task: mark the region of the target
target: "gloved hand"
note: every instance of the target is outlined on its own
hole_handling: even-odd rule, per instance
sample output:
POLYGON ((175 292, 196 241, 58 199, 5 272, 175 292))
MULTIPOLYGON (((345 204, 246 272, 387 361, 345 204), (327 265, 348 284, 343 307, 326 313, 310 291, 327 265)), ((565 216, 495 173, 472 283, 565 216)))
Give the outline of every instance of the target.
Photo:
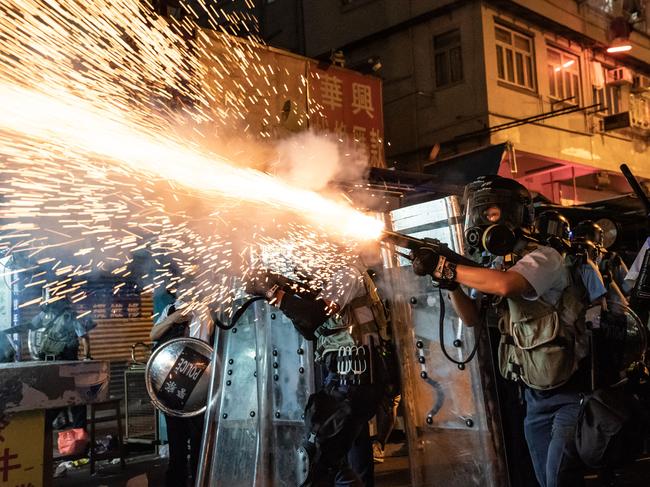
POLYGON ((417 275, 422 276, 427 275, 431 275, 432 277, 440 259, 440 255, 429 248, 423 247, 422 248, 412 251, 411 255, 413 258, 413 272, 417 275))
POLYGON ((283 282, 282 276, 271 272, 267 270, 256 270, 251 273, 245 287, 246 293, 255 296, 261 296, 269 298, 268 293, 272 290, 274 286, 282 286, 283 282))
POLYGON ((455 264, 433 250, 427 247, 423 247, 412 252, 413 262, 413 270, 415 274, 421 276, 430 275, 440 288, 450 290, 454 290, 458 288, 458 284, 455 280, 455 264))

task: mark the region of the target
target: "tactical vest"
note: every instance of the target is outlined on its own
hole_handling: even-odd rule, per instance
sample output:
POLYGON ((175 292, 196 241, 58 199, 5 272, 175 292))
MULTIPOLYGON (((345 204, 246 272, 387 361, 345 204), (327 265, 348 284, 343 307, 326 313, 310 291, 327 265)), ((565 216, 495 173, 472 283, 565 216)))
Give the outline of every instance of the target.
POLYGON ((336 351, 342 346, 354 346, 361 343, 364 335, 371 334, 379 334, 383 340, 387 340, 387 322, 384 305, 378 293, 375 283, 365 270, 357 269, 362 277, 365 291, 363 295, 352 299, 344 308, 339 315, 328 320, 327 327, 332 330, 337 328, 342 330, 338 333, 319 336, 316 355, 318 360, 325 352, 336 351))
MULTIPOLYGON (((585 289, 574 265, 565 260, 565 267, 569 276, 569 284, 563 291, 557 305, 553 306, 539 298, 533 301, 519 297, 507 299, 507 305, 501 309, 499 320, 499 329, 501 333, 499 348, 499 366, 501 373, 505 378, 517 381, 521 380, 531 388, 543 390, 556 388, 567 382, 578 368, 579 362, 589 353, 589 345, 584 318, 588 300, 585 289)), ((529 247, 525 253, 532 252, 536 247, 529 247)))

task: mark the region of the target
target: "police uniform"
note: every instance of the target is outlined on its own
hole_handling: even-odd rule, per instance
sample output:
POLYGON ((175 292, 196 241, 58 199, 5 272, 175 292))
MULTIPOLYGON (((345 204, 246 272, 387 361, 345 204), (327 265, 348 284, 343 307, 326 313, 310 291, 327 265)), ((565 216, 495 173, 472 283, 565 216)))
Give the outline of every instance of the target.
MULTIPOLYGON (((196 476, 201 445, 204 414, 187 418, 173 416, 165 413, 169 450, 169 461, 165 479, 165 486, 170 487, 186 485, 188 478, 196 476), (189 451, 189 470, 187 460, 189 451)), ((157 347, 174 338, 188 336, 209 342, 210 327, 202 323, 194 313, 181 317, 179 311, 183 306, 182 301, 178 300, 165 306, 154 326, 161 326, 166 319, 175 312, 179 314, 178 321, 156 344, 157 347)))
POLYGON ((640 273, 646 251, 650 248, 650 237, 648 237, 641 248, 629 270, 625 276, 624 279, 627 289, 631 289, 633 288, 640 273))
MULTIPOLYGON (((527 410, 524 422, 524 431, 538 481, 542 486, 553 487, 561 480, 563 485, 579 485, 582 480, 582 471, 573 446, 574 436, 582 395, 587 386, 578 373, 573 375, 565 384, 546 390, 539 389, 526 385, 524 392, 527 410)), ((521 274, 531 286, 533 292, 521 296, 527 301, 542 301, 554 307, 558 305, 563 293, 570 284, 570 277, 561 255, 549 247, 539 247, 518 261, 510 270, 521 274)), ((585 284, 593 287, 587 291, 595 299, 603 295, 605 291, 601 281, 595 278, 586 280, 585 284)), ((591 273, 581 268, 581 274, 588 277, 591 273)))
MULTIPOLYGON (((413 271, 419 275, 431 275, 442 287, 452 289, 465 282, 486 282, 482 291, 504 289, 503 297, 497 301, 497 313, 501 338, 499 344, 499 368, 501 375, 522 385, 527 409, 524 424, 524 431, 537 479, 542 487, 571 486, 580 485, 583 480, 580 463, 575 452, 574 437, 582 394, 586 387, 579 365, 589 351, 584 314, 590 298, 601 294, 603 290, 584 288, 598 282, 592 268, 571 266, 556 249, 534 243, 527 237, 534 224, 534 210, 530 192, 516 181, 498 176, 483 176, 466 186, 464 197, 466 211, 465 241, 471 253, 483 252, 496 261, 507 262, 507 274, 516 273, 527 282, 527 290, 520 294, 514 291, 521 289, 521 279, 501 277, 492 270, 465 268, 461 279, 457 279, 457 263, 425 246, 413 253, 413 271), (498 280, 504 286, 496 286, 489 279, 498 280)), ((458 312, 472 319, 478 319, 474 305, 461 291, 453 300, 458 312)))
POLYGON ((347 458, 349 466, 342 462, 333 482, 338 487, 357 485, 372 487, 374 483, 374 464, 368 422, 375 414, 381 398, 381 385, 369 385, 357 386, 342 380, 336 366, 340 350, 358 347, 362 345, 366 336, 371 335, 378 341, 379 337, 385 339, 387 325, 382 304, 375 287, 361 262, 336 275, 320 294, 322 301, 336 303, 342 311, 336 316, 330 317, 323 327, 336 333, 323 332, 317 339, 315 354, 315 361, 321 364, 323 369, 323 387, 340 393, 342 398, 348 398, 352 406, 352 417, 347 426, 349 436, 347 458))
POLYGON ((58 306, 55 304, 46 307, 33 318, 31 324, 33 329, 37 329, 44 328, 40 345, 40 358, 45 359, 51 357, 56 360, 78 360, 79 342, 79 338, 87 336, 88 332, 86 328, 80 321, 76 319, 76 314, 72 308, 65 304, 58 306))
POLYGON ((246 289, 249 294, 263 296, 272 304, 277 305, 292 322, 297 331, 307 339, 316 342, 315 358, 322 368, 322 388, 310 397, 304 412, 307 433, 303 447, 310 460, 309 476, 303 485, 316 486, 372 486, 374 481, 372 447, 367 430, 367 423, 375 414, 383 393, 382 381, 371 370, 371 364, 376 364, 382 360, 371 360, 372 347, 362 345, 363 337, 376 332, 384 315, 379 310, 381 303, 374 285, 364 269, 353 266, 333 276, 318 295, 300 293, 286 283, 287 278, 265 271, 255 273, 247 283, 246 289), (332 316, 333 302, 341 309, 337 316, 332 316), (278 304, 276 297, 279 290, 284 292, 278 304))

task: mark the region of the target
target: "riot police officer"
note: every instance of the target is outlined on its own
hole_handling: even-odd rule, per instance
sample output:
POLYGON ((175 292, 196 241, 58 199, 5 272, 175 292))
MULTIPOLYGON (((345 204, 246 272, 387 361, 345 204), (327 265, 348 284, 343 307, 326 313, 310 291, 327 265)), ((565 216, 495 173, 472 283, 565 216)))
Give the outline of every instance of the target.
POLYGON ((621 258, 616 253, 608 252, 604 245, 604 233, 601 227, 597 224, 590 220, 585 220, 578 223, 575 228, 571 233, 571 237, 572 245, 590 260, 596 264, 604 282, 607 290, 607 297, 609 301, 627 305, 627 299, 623 289, 625 276, 628 272, 627 268, 621 258))
POLYGON ((481 324, 483 318, 480 303, 487 294, 496 297, 491 301, 497 308, 501 338, 499 346, 499 367, 502 375, 522 385, 527 408, 524 431, 537 479, 543 487, 582 485, 583 480, 581 466, 576 456, 573 438, 580 407, 581 393, 586 389, 586 381, 579 372, 579 366, 588 351, 583 315, 586 299, 584 287, 575 285, 575 279, 560 253, 552 247, 530 242, 534 212, 530 193, 516 181, 496 176, 483 176, 465 188, 465 240, 472 250, 483 255, 490 268, 472 267, 454 264, 428 247, 413 252, 413 271, 419 275, 430 275, 442 287, 450 290, 451 301, 457 313, 466 324, 472 326, 481 324), (468 295, 458 284, 472 290, 468 295))
POLYGON ((383 396, 385 383, 384 371, 379 367, 371 371, 371 365, 382 361, 382 344, 385 339, 386 317, 382 302, 365 266, 359 261, 359 265, 344 269, 332 277, 317 296, 294 293, 290 286, 283 285, 284 277, 266 272, 258 273, 249 280, 246 291, 250 294, 263 296, 273 305, 281 309, 293 323, 298 332, 306 338, 315 342, 315 359, 322 372, 321 389, 310 397, 305 412, 307 431, 304 447, 310 459, 309 476, 302 486, 360 486, 371 487, 374 483, 373 454, 367 423, 375 414, 383 396))
MULTIPOLYGON (((201 445, 204 415, 189 417, 179 417, 165 413, 169 450, 169 461, 165 479, 165 486, 172 487, 186 485, 188 477, 196 475, 201 445)), ((167 304, 160 313, 150 333, 150 337, 156 348, 176 338, 189 336, 209 342, 212 324, 203 322, 196 313, 186 310, 187 306, 172 293, 166 292, 162 295, 168 301, 175 299, 173 303, 167 304)))
POLYGON ((570 240, 571 234, 570 224, 567 218, 563 216, 560 212, 553 210, 547 210, 538 215, 535 219, 534 224, 534 236, 542 243, 555 249, 561 254, 565 254, 570 250, 571 244, 570 240))
POLYGON ((549 210, 543 212, 536 217, 534 223, 534 236, 538 242, 551 247, 558 251, 564 258, 567 265, 578 273, 584 287, 588 291, 588 303, 598 303, 605 306, 605 297, 607 290, 600 270, 594 259, 599 259, 599 253, 597 247, 589 240, 582 237, 583 233, 579 227, 577 232, 572 232, 569 220, 556 210, 549 210))

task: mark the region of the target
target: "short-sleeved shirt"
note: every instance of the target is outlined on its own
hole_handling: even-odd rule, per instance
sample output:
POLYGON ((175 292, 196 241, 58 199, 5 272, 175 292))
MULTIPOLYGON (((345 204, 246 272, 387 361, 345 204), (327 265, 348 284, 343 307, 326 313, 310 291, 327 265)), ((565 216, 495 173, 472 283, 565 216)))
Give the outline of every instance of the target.
POLYGON ((551 247, 540 246, 523 257, 510 268, 507 272, 516 272, 526 279, 532 289, 529 293, 522 295, 523 298, 531 301, 541 299, 546 303, 555 306, 559 301, 563 291, 570 283, 568 272, 561 254, 551 247))
MULTIPOLYGON (((539 247, 534 251, 528 254, 516 263, 510 270, 518 272, 529 282, 535 291, 533 296, 522 296, 526 299, 536 299, 540 297, 546 302, 552 305, 557 304, 565 288, 569 285, 570 281, 564 258, 556 250, 549 247, 539 247)), ((593 302, 607 294, 607 290, 605 286, 600 272, 594 262, 589 259, 578 267, 578 272, 589 297, 589 301, 593 302)))
POLYGON ((587 259, 587 261, 579 266, 578 270, 589 297, 589 302, 592 303, 608 293, 607 289, 603 281, 602 275, 596 265, 591 259, 587 259))

